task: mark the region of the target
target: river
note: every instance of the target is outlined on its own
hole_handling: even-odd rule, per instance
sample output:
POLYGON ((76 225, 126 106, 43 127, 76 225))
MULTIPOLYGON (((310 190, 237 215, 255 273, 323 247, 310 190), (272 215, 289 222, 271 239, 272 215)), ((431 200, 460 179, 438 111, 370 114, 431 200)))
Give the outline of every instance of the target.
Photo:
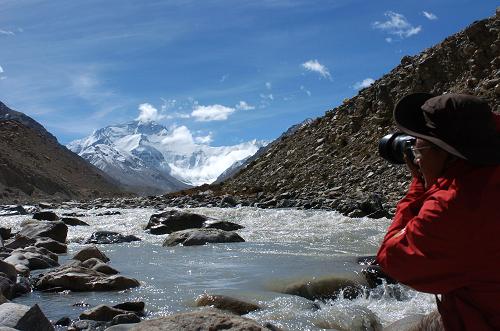
MULTIPOLYGON (((49 319, 56 320, 66 315, 75 320, 85 308, 72 306, 79 301, 92 305, 121 303, 125 301, 140 300, 146 303, 147 319, 193 309, 194 300, 203 293, 227 295, 259 303, 264 309, 245 315, 262 323, 268 322, 288 330, 319 330, 327 328, 341 330, 369 330, 368 321, 376 319, 384 326, 409 314, 430 312, 435 306, 433 296, 416 292, 404 286, 384 284, 354 300, 343 299, 314 303, 304 298, 281 294, 277 292, 286 285, 299 281, 334 276, 355 278, 361 269, 354 259, 359 256, 375 254, 390 220, 386 219, 349 218, 332 211, 281 209, 240 208, 194 208, 186 210, 218 219, 237 223, 246 227, 237 232, 247 241, 243 243, 221 244, 186 247, 161 247, 166 235, 157 236, 146 233, 143 228, 151 215, 157 211, 153 209, 111 209, 121 211, 121 215, 95 216, 104 210, 56 209, 55 213, 80 212, 89 216, 78 217, 92 226, 68 227, 68 255, 59 257, 62 263, 84 246, 82 242, 94 232, 101 229, 139 236, 143 241, 123 244, 97 245, 111 260, 110 264, 124 275, 138 279, 141 283, 140 287, 122 292, 60 293, 46 293, 34 292, 12 300, 17 303, 32 305, 37 302, 49 319)), ((19 224, 26 216, 0 217, 1 226, 19 228, 19 224)))

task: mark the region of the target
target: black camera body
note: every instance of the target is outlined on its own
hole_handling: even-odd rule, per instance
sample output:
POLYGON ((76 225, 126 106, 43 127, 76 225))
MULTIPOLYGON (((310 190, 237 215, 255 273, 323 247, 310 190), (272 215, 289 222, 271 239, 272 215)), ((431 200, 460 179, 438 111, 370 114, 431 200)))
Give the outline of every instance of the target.
POLYGON ((409 160, 413 162, 414 158, 411 148, 415 145, 416 138, 405 134, 401 132, 397 132, 386 135, 379 142, 378 148, 380 156, 385 159, 391 163, 396 164, 405 164, 404 155, 406 155, 409 160))

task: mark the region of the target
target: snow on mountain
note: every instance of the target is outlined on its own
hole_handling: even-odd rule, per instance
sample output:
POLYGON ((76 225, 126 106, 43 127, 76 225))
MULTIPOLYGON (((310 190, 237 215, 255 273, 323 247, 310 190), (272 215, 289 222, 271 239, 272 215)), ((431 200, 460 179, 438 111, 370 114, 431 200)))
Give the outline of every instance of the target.
POLYGON ((261 147, 267 143, 254 140, 231 146, 208 146, 206 137, 194 137, 186 126, 175 127, 170 131, 163 126, 153 121, 134 121, 125 124, 109 126, 95 131, 88 137, 68 143, 67 147, 134 191, 145 194, 155 194, 172 191, 215 181, 219 175, 236 162, 245 159, 252 155, 261 147))

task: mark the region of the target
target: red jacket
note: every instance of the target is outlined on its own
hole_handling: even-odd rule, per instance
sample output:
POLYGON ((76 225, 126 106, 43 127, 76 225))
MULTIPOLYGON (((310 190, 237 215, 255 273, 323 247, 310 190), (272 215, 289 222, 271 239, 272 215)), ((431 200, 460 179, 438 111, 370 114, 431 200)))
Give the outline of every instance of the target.
POLYGON ((377 261, 388 275, 419 291, 442 295, 438 305, 446 330, 500 330, 500 166, 477 167, 461 160, 456 163, 426 191, 421 182, 414 179, 405 198, 398 204, 396 214, 377 255, 377 261))

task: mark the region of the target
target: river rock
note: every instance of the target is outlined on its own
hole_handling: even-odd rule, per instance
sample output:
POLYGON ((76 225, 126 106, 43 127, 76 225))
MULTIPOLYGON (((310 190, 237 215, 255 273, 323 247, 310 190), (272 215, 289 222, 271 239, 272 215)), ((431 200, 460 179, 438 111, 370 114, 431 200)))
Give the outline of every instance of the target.
POLYGON ((123 310, 107 306, 108 305, 100 305, 90 309, 80 314, 80 319, 94 320, 99 321, 111 321, 115 316, 120 315, 127 314, 128 312, 123 310))
POLYGON ((201 330, 199 331, 218 330, 243 331, 269 331, 271 330, 260 325, 253 320, 229 313, 215 310, 206 310, 176 314, 156 319, 143 321, 133 326, 128 330, 139 331, 172 331, 170 330, 182 331, 201 330))
POLYGON ((67 316, 61 318, 54 323, 54 325, 59 326, 68 326, 72 323, 71 319, 67 316))
POLYGON ((40 220, 51 221, 55 221, 59 220, 59 216, 54 213, 55 212, 49 211, 41 211, 43 212, 38 212, 34 213, 33 218, 33 219, 40 220))
POLYGON ((144 311, 145 307, 145 303, 141 301, 137 301, 133 302, 126 302, 118 304, 113 306, 115 308, 124 310, 136 313, 142 314, 144 311))
POLYGON ((93 266, 92 269, 99 272, 103 273, 107 275, 114 275, 119 273, 117 270, 106 264, 101 262, 93 266))
POLYGON ((83 262, 87 260, 92 258, 96 258, 102 261, 103 262, 110 262, 109 258, 96 247, 95 246, 92 246, 84 248, 83 249, 76 253, 74 257, 73 258, 74 260, 78 260, 83 262))
POLYGON ((35 238, 29 238, 25 236, 17 234, 15 237, 5 242, 4 247, 9 249, 13 249, 22 248, 35 244, 36 240, 35 238))
POLYGON ((141 321, 140 317, 133 313, 128 313, 124 314, 117 315, 111 320, 110 324, 112 325, 127 324, 138 323, 141 321))
POLYGON ((216 221, 218 222, 211 223, 206 226, 206 228, 211 228, 218 229, 226 231, 234 231, 245 228, 244 227, 238 224, 226 221, 216 221))
POLYGON ((11 299, 15 297, 15 281, 12 281, 7 275, 1 274, 0 275, 0 294, 3 298, 7 299, 11 299))
POLYGON ((107 211, 100 213, 96 214, 96 216, 106 216, 121 215, 121 212, 119 211, 107 211))
MULTIPOLYGON (((46 255, 36 251, 27 251, 24 249, 19 249, 12 252, 12 253, 8 258, 4 259, 4 261, 13 265, 14 265, 18 273, 22 275, 28 275, 30 270, 44 269, 59 266, 59 264, 55 261, 46 255)), ((35 249, 35 247, 27 247, 31 248, 35 249)))
POLYGON ((14 265, 5 261, 1 260, 0 261, 0 273, 2 273, 8 277, 11 281, 15 282, 17 278, 17 272, 14 265))
POLYGON ((110 231, 99 231, 92 234, 90 238, 84 243, 89 244, 111 244, 138 241, 142 240, 134 235, 123 235, 119 233, 110 231))
POLYGON ((187 230, 179 231, 171 233, 166 239, 163 244, 163 246, 175 246, 181 244, 184 246, 203 245, 209 243, 223 243, 240 242, 244 242, 244 239, 240 237, 237 233, 222 230, 214 229, 189 229, 187 230))
POLYGON ((24 330, 51 331, 55 329, 50 322, 36 304, 32 307, 13 303, 5 303, 0 306, 0 325, 13 328, 19 330, 24 330))
POLYGON ((22 227, 18 234, 24 236, 31 238, 38 237, 48 237, 63 243, 67 242, 66 241, 67 234, 68 228, 64 223, 60 221, 30 221, 22 223, 22 227))
POLYGON ((72 226, 89 226, 89 224, 76 218, 72 217, 64 217, 60 220, 63 222, 67 225, 72 226))
MULTIPOLYGON (((1 291, 0 289, 0 305, 4 303, 9 302, 9 300, 5 297, 1 291)), ((1 331, 1 328, 0 330, 1 331)))
POLYGON ((238 315, 244 315, 248 313, 262 308, 254 303, 246 302, 241 300, 226 296, 222 295, 217 295, 203 294, 197 298, 195 302, 197 307, 206 306, 210 306, 218 309, 225 310, 238 315))
POLYGON ((37 238, 35 243, 34 246, 37 247, 41 247, 45 248, 50 251, 57 254, 63 254, 67 252, 67 245, 58 241, 45 237, 40 237, 42 238, 37 238))
POLYGON ((363 291, 363 287, 361 283, 352 279, 334 277, 328 277, 297 282, 289 285, 279 291, 282 293, 300 296, 310 300, 323 299, 336 299, 341 293, 345 299, 353 299, 359 296, 363 291))
POLYGON ((207 219, 205 216, 193 213, 182 212, 177 210, 168 211, 152 215, 145 229, 149 229, 156 226, 163 226, 156 229, 156 233, 163 232, 160 234, 165 234, 187 229, 197 228, 201 228, 204 224, 207 219))
POLYGON ((43 275, 35 284, 35 289, 40 290, 55 290, 59 291, 63 290, 80 291, 102 291, 123 290, 140 286, 140 284, 137 280, 118 275, 108 275, 82 266, 68 265, 56 269, 43 275))
POLYGON ((6 240, 10 238, 11 236, 11 230, 10 228, 0 227, 0 238, 4 240, 6 240))
POLYGON ((361 273, 365 278, 370 288, 374 288, 380 285, 385 281, 388 284, 395 284, 398 282, 383 272, 379 265, 370 265, 361 271, 361 273))

